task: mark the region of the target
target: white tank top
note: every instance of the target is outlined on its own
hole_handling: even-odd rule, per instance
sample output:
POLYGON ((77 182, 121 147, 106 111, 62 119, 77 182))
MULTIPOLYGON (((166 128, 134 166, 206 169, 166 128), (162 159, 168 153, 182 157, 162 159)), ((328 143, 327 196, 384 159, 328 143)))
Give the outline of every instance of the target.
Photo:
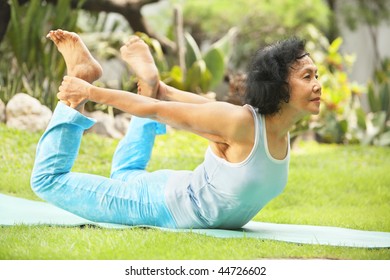
POLYGON ((245 105, 252 111, 255 121, 255 139, 253 149, 247 158, 239 163, 231 163, 215 155, 209 146, 206 152, 204 162, 193 171, 174 171, 166 189, 166 202, 179 228, 224 228, 229 229, 240 228, 248 222, 271 200, 282 192, 287 182, 290 153, 289 143, 286 157, 282 160, 274 159, 270 154, 268 149, 264 116, 258 114, 254 108, 249 105, 245 105))

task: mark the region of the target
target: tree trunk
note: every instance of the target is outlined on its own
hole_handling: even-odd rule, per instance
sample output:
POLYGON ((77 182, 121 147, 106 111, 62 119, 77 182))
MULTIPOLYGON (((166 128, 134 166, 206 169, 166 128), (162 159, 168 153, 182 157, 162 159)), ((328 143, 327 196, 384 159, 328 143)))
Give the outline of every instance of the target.
POLYGON ((5 35, 7 30, 8 24, 10 20, 11 13, 10 12, 10 7, 7 0, 0 0, 0 42, 1 42, 5 35))
POLYGON ((174 23, 175 35, 177 50, 179 65, 182 71, 184 77, 186 75, 186 71, 185 56, 186 49, 185 48, 184 36, 183 21, 183 17, 181 9, 178 5, 174 9, 174 23))
POLYGON ((340 33, 337 20, 337 12, 336 14, 337 8, 337 0, 328 0, 326 1, 329 7, 331 12, 329 16, 329 27, 327 32, 326 33, 326 37, 328 38, 329 42, 331 42, 337 38, 340 34, 340 33))

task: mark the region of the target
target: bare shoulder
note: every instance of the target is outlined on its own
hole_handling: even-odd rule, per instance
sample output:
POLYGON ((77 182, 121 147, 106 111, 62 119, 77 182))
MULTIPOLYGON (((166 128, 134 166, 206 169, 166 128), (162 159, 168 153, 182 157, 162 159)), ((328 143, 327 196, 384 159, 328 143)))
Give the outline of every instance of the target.
POLYGON ((220 157, 225 159, 230 162, 235 163, 241 162, 248 157, 253 148, 255 140, 255 125, 254 116, 250 109, 246 106, 238 106, 230 104, 228 105, 223 105, 226 109, 230 109, 229 112, 228 122, 225 123, 225 131, 227 131, 225 142, 218 142, 210 143, 210 145, 215 154, 220 157))
POLYGON ((253 112, 251 110, 248 106, 242 106, 230 104, 226 106, 230 108, 230 126, 231 136, 230 140, 231 144, 235 143, 248 144, 252 143, 254 138, 255 130, 255 124, 253 112))
POLYGON ((220 144, 229 146, 246 142, 251 138, 254 127, 254 123, 252 114, 249 108, 219 101, 200 104, 193 104, 177 102, 166 102, 156 103, 160 107, 157 114, 157 120, 170 125, 174 127, 184 129, 195 133, 213 142, 220 144))
POLYGON ((248 106, 244 106, 232 104, 227 102, 215 102, 211 103, 207 103, 212 106, 214 105, 216 109, 218 107, 227 112, 229 112, 229 114, 232 118, 237 120, 237 122, 242 124, 242 122, 253 120, 253 114, 248 106))
POLYGON ((247 129, 251 127, 254 127, 254 115, 249 106, 243 106, 233 105, 234 107, 234 118, 236 119, 238 127, 242 129, 247 129))

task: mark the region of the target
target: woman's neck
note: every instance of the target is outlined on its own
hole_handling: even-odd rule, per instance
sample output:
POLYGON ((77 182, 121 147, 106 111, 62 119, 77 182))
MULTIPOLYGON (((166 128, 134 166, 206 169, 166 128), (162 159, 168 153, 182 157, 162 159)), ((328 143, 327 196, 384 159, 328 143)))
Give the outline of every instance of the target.
POLYGON ((293 127, 302 117, 293 114, 289 114, 286 112, 282 112, 284 113, 278 113, 274 115, 268 115, 265 117, 266 125, 267 132, 272 134, 275 137, 279 139, 284 139, 288 133, 293 127))

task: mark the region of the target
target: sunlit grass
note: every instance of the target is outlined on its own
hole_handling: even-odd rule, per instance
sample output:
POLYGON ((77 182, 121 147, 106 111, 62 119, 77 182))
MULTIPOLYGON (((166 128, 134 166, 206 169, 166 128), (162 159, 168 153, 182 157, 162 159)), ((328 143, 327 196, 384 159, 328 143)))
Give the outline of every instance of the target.
MULTIPOLYGON (((0 228, 0 259, 221 259, 300 258, 361 259, 390 259, 390 249, 365 249, 311 245, 305 245, 247 238, 235 239, 221 239, 190 233, 173 233, 150 229, 138 229, 124 230, 83 227, 12 226, 0 228)), ((254 219, 267 222, 335 226, 378 231, 390 231, 390 148, 351 146, 321 145, 313 142, 305 143, 298 143, 294 148, 291 159, 289 182, 283 194, 270 203, 254 219)), ((29 182, 36 146, 41 133, 27 133, 7 128, 0 123, 0 135, 2 142, 0 149, 1 165, 0 193, 33 199, 38 199, 30 189, 29 182)), ((172 131, 167 135, 158 137, 149 170, 164 168, 183 169, 192 169, 202 161, 207 142, 199 137, 180 131, 172 131)), ((98 174, 109 176, 111 159, 118 141, 101 137, 88 133, 83 139, 80 154, 74 167, 74 171, 98 174)))

